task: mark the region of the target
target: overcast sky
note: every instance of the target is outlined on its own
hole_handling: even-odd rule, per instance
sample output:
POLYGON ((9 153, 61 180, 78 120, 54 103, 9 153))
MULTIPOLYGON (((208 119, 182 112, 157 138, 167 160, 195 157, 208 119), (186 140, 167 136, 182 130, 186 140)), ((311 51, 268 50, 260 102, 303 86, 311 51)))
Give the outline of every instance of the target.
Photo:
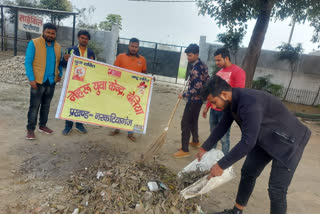
MULTIPOLYGON (((96 9, 95 13, 90 22, 97 23, 104 20, 108 13, 119 14, 122 18, 122 29, 120 32, 120 37, 129 38, 136 37, 142 40, 186 46, 190 43, 199 43, 200 35, 207 36, 207 42, 212 43, 216 43, 217 38, 217 34, 225 32, 225 28, 219 28, 215 23, 213 19, 208 16, 198 15, 198 9, 195 3, 167 3, 139 2, 124 0, 71 0, 72 4, 78 8, 89 8, 92 4, 96 9)), ((289 25, 290 20, 283 22, 270 22, 267 34, 264 42, 263 49, 275 50, 283 42, 287 42, 291 28, 289 25)), ((296 25, 292 40, 293 45, 299 42, 303 44, 304 53, 308 53, 317 48, 318 44, 313 44, 310 40, 312 36, 313 30, 308 24, 300 25, 296 25)), ((253 19, 250 23, 242 45, 246 47, 248 45, 255 22, 253 19)), ((72 24, 68 20, 66 24, 72 24)))

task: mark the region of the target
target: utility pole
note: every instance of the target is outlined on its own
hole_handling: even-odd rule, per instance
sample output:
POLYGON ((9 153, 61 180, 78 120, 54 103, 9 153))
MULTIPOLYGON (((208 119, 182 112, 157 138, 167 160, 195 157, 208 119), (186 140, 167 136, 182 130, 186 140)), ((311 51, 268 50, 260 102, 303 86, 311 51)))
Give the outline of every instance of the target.
POLYGON ((292 39, 293 34, 296 22, 296 20, 295 15, 292 19, 292 25, 290 34, 288 42, 288 44, 290 44, 292 39))

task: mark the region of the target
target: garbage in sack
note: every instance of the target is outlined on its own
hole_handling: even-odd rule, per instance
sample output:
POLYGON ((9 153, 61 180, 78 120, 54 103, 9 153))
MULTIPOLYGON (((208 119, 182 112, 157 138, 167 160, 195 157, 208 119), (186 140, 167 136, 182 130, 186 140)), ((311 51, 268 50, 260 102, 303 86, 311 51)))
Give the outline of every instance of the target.
MULTIPOLYGON (((186 199, 192 198, 209 192, 210 191, 235 178, 235 174, 233 169, 234 168, 230 167, 225 170, 221 176, 214 177, 209 180, 207 178, 207 174, 194 183, 181 191, 180 194, 186 199)), ((196 159, 188 165, 180 172, 178 174, 179 177, 183 176, 185 172, 186 173, 196 171, 206 171, 210 170, 212 166, 224 156, 221 150, 211 149, 210 151, 205 153, 202 158, 200 162, 196 159)))

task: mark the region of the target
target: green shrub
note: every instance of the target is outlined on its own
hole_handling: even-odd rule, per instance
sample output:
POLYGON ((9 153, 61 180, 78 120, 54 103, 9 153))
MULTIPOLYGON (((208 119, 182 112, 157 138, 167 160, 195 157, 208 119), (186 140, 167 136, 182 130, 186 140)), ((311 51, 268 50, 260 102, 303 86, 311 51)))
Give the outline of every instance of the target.
POLYGON ((274 95, 279 97, 282 95, 283 87, 282 85, 275 84, 271 83, 271 81, 272 75, 268 75, 266 76, 257 78, 256 80, 253 80, 252 84, 252 88, 257 90, 261 90, 266 91, 274 95))

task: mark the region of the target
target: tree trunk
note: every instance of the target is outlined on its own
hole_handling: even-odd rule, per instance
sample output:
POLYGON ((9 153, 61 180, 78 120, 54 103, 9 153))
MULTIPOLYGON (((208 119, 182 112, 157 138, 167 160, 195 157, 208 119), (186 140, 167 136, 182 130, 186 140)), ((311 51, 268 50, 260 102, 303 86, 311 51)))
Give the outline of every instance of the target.
POLYGON ((275 0, 263 0, 260 13, 258 17, 254 28, 246 54, 242 62, 242 67, 246 73, 246 87, 251 88, 252 82, 254 75, 256 67, 261 51, 261 50, 267 30, 269 22, 272 9, 275 3, 275 0))
POLYGON ((293 78, 294 72, 296 68, 296 66, 292 64, 290 66, 291 72, 291 76, 289 81, 288 86, 286 90, 285 94, 283 98, 283 101, 285 101, 287 97, 288 92, 290 88, 293 78))

